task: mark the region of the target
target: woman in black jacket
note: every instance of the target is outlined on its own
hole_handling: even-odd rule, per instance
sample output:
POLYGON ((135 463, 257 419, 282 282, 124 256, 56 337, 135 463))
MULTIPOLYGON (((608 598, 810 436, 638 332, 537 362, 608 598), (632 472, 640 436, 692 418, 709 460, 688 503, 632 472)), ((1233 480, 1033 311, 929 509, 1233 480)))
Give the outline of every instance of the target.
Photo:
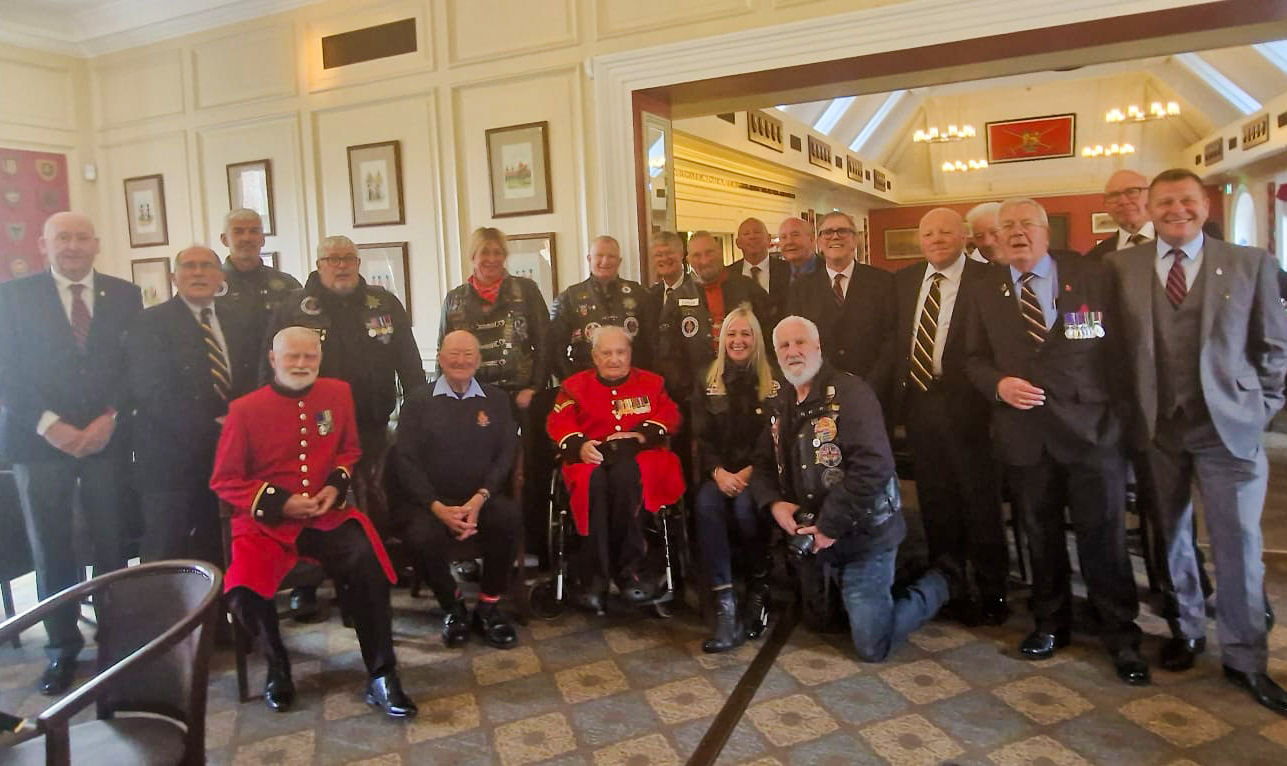
POLYGON ((693 395, 691 411, 702 482, 696 493, 695 508, 697 535, 703 562, 715 592, 716 624, 713 636, 702 644, 707 653, 725 652, 762 633, 767 624, 768 525, 758 512, 749 489, 753 451, 768 418, 763 402, 775 384, 761 327, 750 307, 745 304, 728 313, 721 328, 717 357, 693 395), (731 529, 745 555, 747 574, 745 619, 739 619, 732 575, 731 529))

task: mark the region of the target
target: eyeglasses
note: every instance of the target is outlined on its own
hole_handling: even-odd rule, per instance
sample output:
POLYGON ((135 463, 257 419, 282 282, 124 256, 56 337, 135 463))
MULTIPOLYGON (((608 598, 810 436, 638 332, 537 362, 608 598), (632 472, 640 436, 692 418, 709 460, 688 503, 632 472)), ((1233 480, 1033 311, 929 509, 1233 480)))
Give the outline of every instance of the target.
POLYGON ((854 229, 845 227, 847 228, 830 228, 819 230, 819 236, 824 237, 854 236, 856 232, 854 229))
POLYGON ((1030 231, 1038 229, 1047 228, 1047 225, 1037 220, 1026 219, 1017 221, 1008 220, 1000 223, 999 230, 1003 232, 1012 232, 1021 228, 1026 231, 1030 231))
POLYGON ((1148 187, 1129 187, 1120 191, 1107 193, 1103 196, 1106 204, 1114 204, 1122 200, 1123 197, 1130 201, 1136 201, 1142 194, 1148 190, 1148 187))
POLYGON ((355 255, 346 255, 342 256, 328 256, 317 259, 319 263, 324 263, 331 267, 352 266, 358 264, 359 257, 355 255))

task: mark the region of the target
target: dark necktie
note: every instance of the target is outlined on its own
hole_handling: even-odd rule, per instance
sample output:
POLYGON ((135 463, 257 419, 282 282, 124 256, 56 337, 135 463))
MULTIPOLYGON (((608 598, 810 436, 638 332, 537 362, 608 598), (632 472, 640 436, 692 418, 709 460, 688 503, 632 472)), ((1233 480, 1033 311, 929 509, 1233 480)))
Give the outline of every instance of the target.
POLYGON ((71 324, 76 344, 81 351, 86 348, 90 328, 91 316, 87 305, 83 297, 83 293, 86 288, 84 284, 73 284, 69 286, 72 295, 71 312, 71 324))
POLYGON ((1188 290, 1185 273, 1183 267, 1184 252, 1177 248, 1173 248, 1168 253, 1174 260, 1168 273, 1165 287, 1166 295, 1174 307, 1178 307, 1184 300, 1188 290))
POLYGON ((940 287, 944 275, 936 272, 931 278, 931 283, 920 316, 914 339, 910 377, 913 383, 926 392, 934 378, 933 371, 933 355, 935 338, 937 333, 941 294, 940 287))
POLYGON ((1045 322, 1044 314, 1036 294, 1030 283, 1037 276, 1029 271, 1021 276, 1020 308, 1027 334, 1039 345, 1046 341, 1048 331, 1045 322))
POLYGON ((211 323, 212 310, 208 307, 202 309, 200 313, 200 322, 203 332, 207 355, 209 362, 213 388, 218 396, 225 401, 228 399, 230 390, 230 374, 224 353, 214 333, 211 323))
POLYGON ((762 271, 761 267, 757 266, 752 266, 750 272, 751 278, 757 282, 757 285, 759 282, 759 278, 762 271))
POLYGON ((844 274, 838 274, 835 275, 833 282, 833 292, 838 305, 843 306, 845 301, 845 295, 843 286, 844 274))
POLYGON ((1128 239, 1128 244, 1132 246, 1143 244, 1149 241, 1145 236, 1139 233, 1131 235, 1128 239))

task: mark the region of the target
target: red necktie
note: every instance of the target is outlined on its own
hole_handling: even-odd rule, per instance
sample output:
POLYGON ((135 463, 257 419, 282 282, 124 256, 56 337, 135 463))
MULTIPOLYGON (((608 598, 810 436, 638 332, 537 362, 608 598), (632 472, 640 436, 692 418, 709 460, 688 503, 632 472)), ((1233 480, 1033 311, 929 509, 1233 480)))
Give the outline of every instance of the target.
POLYGON ((843 280, 845 275, 839 273, 835 275, 833 282, 833 290, 837 303, 843 307, 845 300, 845 295, 843 287, 843 280))
POLYGON ((1187 283, 1183 267, 1184 251, 1174 247, 1168 254, 1173 257, 1173 262, 1167 276, 1165 290, 1168 298, 1174 307, 1178 307, 1184 300, 1187 294, 1187 283))
POLYGON ((70 284, 70 289, 72 294, 71 317, 71 324, 75 340, 79 349, 84 350, 86 346, 90 329, 91 316, 88 307, 83 298, 83 293, 86 288, 84 284, 70 284))

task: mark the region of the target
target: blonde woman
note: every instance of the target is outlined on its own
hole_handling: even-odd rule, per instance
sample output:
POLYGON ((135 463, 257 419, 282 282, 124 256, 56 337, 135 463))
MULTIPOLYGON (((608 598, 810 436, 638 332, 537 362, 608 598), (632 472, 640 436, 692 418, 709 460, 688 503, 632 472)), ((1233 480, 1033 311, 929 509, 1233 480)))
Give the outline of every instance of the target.
POLYGON ((691 409, 702 483, 696 493, 695 510, 697 535, 704 565, 715 592, 716 622, 713 636, 702 644, 704 652, 712 653, 728 651, 761 634, 766 627, 768 599, 768 524, 758 513, 749 488, 753 451, 768 418, 763 403, 774 383, 760 322, 746 303, 726 314, 720 333, 716 360, 710 365, 703 384, 694 392, 691 409), (744 620, 739 616, 732 574, 732 536, 745 554, 747 579, 744 620))

